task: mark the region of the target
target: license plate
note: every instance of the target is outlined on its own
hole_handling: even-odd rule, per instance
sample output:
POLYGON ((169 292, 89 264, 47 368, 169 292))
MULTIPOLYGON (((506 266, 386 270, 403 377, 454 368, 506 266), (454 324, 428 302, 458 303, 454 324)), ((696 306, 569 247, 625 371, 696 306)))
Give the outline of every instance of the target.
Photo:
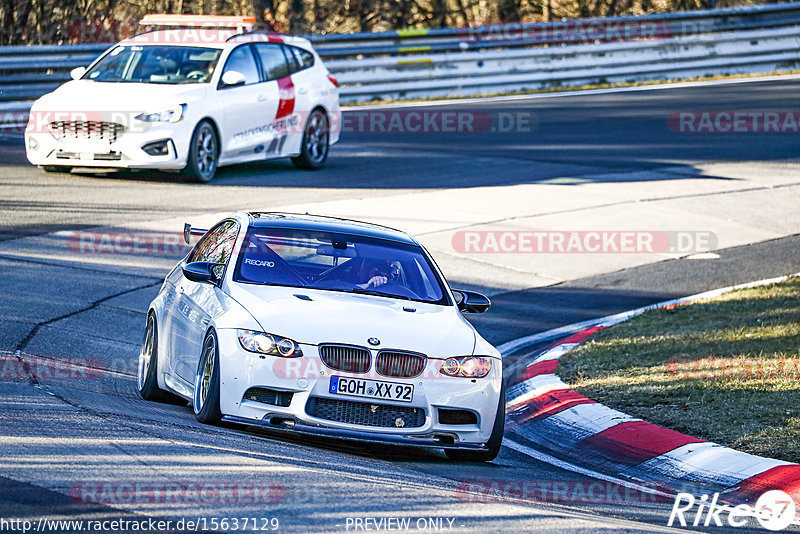
POLYGON ((93 159, 95 154, 105 154, 110 153, 111 149, 110 143, 103 141, 92 141, 70 140, 62 140, 61 145, 63 151, 72 152, 80 154, 82 160, 84 154, 88 154, 92 157, 88 159, 93 159))
POLYGON ((405 384, 332 376, 330 380, 329 393, 334 394, 361 397, 384 400, 404 402, 412 402, 414 387, 412 384, 405 384))

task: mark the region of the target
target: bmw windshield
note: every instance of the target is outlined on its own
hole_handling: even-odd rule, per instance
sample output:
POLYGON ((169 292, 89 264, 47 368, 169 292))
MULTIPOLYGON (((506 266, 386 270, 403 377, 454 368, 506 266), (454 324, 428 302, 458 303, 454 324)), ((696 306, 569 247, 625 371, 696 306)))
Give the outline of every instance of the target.
POLYGON ((307 288, 379 296, 445 305, 450 304, 443 284, 421 247, 387 240, 323 232, 257 228, 250 231, 243 244, 236 265, 234 282, 307 288))
POLYGON ((125 82, 169 84, 209 83, 222 51, 218 49, 197 47, 149 45, 147 46, 118 46, 106 55, 81 78, 101 82, 125 82))

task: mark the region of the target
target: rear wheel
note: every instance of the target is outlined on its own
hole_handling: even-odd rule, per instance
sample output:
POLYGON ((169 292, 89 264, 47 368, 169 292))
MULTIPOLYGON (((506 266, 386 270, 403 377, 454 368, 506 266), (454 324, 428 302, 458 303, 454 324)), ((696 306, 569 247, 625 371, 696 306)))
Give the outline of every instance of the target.
POLYGON ((218 348, 217 337, 212 330, 206 337, 203 346, 196 376, 193 403, 194 412, 198 421, 207 424, 218 424, 221 420, 222 416, 219 403, 220 399, 220 378, 218 348))
POLYGON ((206 183, 210 181, 214 178, 217 168, 220 150, 218 137, 216 131, 210 122, 206 121, 202 121, 198 125, 193 133, 190 145, 186 168, 184 170, 184 175, 192 181, 200 183, 206 183))
POLYGON ((179 400, 185 404, 185 401, 159 388, 158 383, 158 348, 157 325, 155 315, 152 313, 148 315, 146 328, 139 356, 137 369, 137 390, 142 398, 149 401, 170 402, 175 402, 179 400))
POLYGON ((325 165, 329 150, 329 125, 326 113, 322 109, 318 108, 312 111, 305 126, 301 147, 301 154, 291 159, 293 163, 299 169, 315 170, 320 169, 325 165))
POLYGON ((444 450, 449 459, 459 461, 486 462, 494 460, 500 452, 504 432, 505 416, 505 384, 501 388, 500 397, 491 435, 489 440, 486 444, 487 449, 479 451, 463 450, 444 450))

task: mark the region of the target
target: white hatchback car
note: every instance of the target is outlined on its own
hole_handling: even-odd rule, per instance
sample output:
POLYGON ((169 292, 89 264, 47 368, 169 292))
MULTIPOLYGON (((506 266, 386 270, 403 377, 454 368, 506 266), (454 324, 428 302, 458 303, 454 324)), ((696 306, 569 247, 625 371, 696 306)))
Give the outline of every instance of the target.
MULTIPOLYGON (((50 172, 68 171, 75 167, 180 170, 193 180, 205 183, 213 178, 218 166, 289 156, 298 168, 318 169, 325 165, 330 145, 338 141, 338 128, 331 128, 339 113, 339 86, 307 39, 262 32, 239 32, 230 29, 193 27, 177 29, 163 29, 137 35, 110 48, 88 67, 72 70, 73 80, 34 102, 25 134, 28 161, 50 172)), ((142 25, 182 24, 181 16, 152 17, 142 20, 142 25)), ((187 23, 199 24, 196 17, 187 23)))
POLYGON ((463 317, 461 312, 485 312, 490 300, 476 292, 451 290, 428 252, 408 234, 380 226, 324 217, 278 213, 238 213, 206 231, 184 230, 188 242, 190 233, 204 234, 194 248, 170 273, 148 310, 146 329, 138 363, 138 390, 143 398, 154 401, 174 394, 191 401, 196 418, 204 423, 231 422, 319 436, 443 449, 450 458, 489 462, 499 453, 503 435, 505 407, 501 355, 463 317))

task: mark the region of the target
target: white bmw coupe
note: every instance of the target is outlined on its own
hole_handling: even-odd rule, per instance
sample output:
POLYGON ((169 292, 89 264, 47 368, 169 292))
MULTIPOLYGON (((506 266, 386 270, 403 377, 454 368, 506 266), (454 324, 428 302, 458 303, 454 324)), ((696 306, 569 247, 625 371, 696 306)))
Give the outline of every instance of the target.
POLYGON ((403 232, 375 225, 326 217, 278 213, 237 213, 207 230, 183 229, 188 243, 191 234, 203 234, 191 252, 170 272, 148 311, 145 335, 138 363, 138 389, 143 399, 156 400, 175 394, 190 401, 198 421, 211 424, 226 421, 318 436, 443 449, 452 460, 490 461, 499 453, 504 429, 504 395, 501 354, 462 317, 462 312, 480 313, 490 308, 488 297, 470 291, 451 290, 430 255, 416 240, 403 232))
POLYGON ((153 169, 182 172, 193 181, 210 182, 219 166, 260 160, 289 157, 299 169, 319 169, 325 165, 330 146, 338 141, 339 87, 307 39, 271 33, 220 29, 230 22, 216 20, 220 17, 147 16, 141 23, 146 26, 187 26, 141 33, 110 48, 90 65, 72 70, 72 80, 34 102, 25 133, 26 154, 30 162, 49 172, 68 172, 75 167, 109 169, 153 169))

